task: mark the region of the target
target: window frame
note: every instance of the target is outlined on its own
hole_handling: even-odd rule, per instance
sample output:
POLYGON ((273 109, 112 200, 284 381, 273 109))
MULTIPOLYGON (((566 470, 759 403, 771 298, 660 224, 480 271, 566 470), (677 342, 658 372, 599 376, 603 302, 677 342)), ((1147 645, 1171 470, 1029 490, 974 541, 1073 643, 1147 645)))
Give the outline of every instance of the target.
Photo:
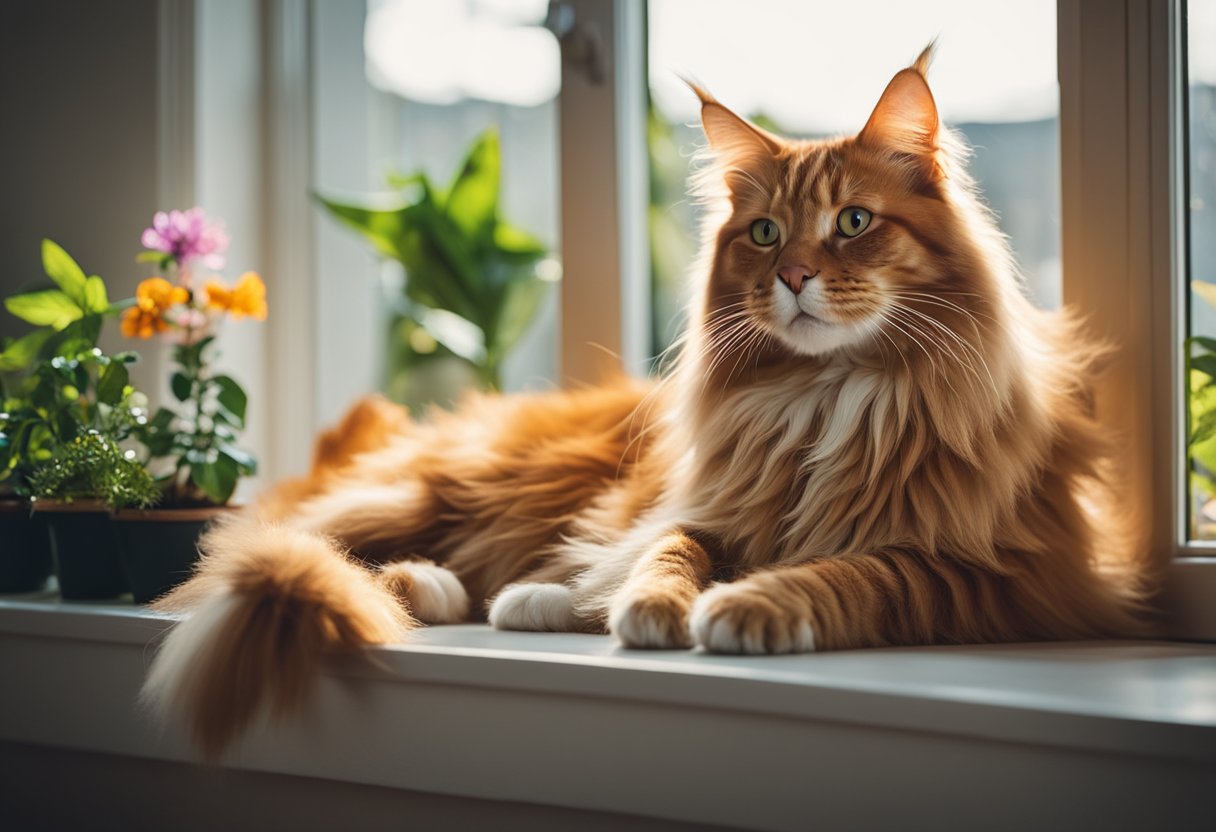
POLYGON ((646 123, 646 23, 649 4, 643 0, 564 0, 550 4, 568 12, 573 27, 560 35, 563 56, 559 111, 561 252, 563 265, 560 307, 559 374, 565 384, 594 383, 615 372, 645 375, 649 360, 650 305, 646 123), (604 194, 607 198, 585 199, 588 193, 604 194))
POLYGON ((1118 0, 1058 0, 1059 69, 1061 92, 1062 251, 1064 302, 1084 312, 1091 327, 1115 348, 1112 364, 1098 389, 1098 410, 1121 441, 1126 498, 1141 511, 1148 552, 1166 581, 1162 600, 1168 634, 1179 638, 1216 639, 1216 548, 1192 544, 1187 535, 1184 386, 1181 347, 1187 298, 1180 270, 1185 262, 1184 145, 1183 0, 1118 0))

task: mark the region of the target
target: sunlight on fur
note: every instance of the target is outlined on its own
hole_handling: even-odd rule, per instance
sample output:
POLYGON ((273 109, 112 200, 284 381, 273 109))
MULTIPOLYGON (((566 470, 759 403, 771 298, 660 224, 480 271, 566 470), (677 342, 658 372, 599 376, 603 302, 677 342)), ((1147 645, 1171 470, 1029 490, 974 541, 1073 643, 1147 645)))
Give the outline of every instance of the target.
POLYGON ((262 709, 282 714, 301 702, 325 652, 397 641, 414 625, 484 618, 498 628, 612 632, 628 647, 771 653, 899 645, 1125 636, 1145 633, 1147 577, 1135 531, 1120 504, 1107 431, 1096 421, 1090 389, 1105 351, 1084 337, 1074 315, 1037 310, 1027 301, 1008 246, 966 172, 966 149, 939 120, 926 77, 930 48, 911 67, 896 74, 858 135, 826 141, 790 141, 760 130, 697 88, 708 145, 695 181, 709 211, 689 328, 670 371, 655 383, 622 379, 595 389, 533 395, 470 397, 459 410, 416 421, 380 398, 365 399, 319 441, 309 477, 281 484, 239 519, 209 533, 197 575, 160 605, 187 614, 168 636, 150 672, 144 696, 158 711, 182 720, 205 755, 215 759, 262 709))

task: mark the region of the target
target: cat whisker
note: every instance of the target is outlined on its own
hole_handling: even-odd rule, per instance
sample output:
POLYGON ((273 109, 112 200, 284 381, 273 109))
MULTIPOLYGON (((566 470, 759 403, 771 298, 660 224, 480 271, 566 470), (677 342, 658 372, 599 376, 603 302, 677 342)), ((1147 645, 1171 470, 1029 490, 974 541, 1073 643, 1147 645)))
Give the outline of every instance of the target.
MULTIPOLYGON (((971 344, 951 329, 930 316, 897 302, 896 307, 903 312, 915 315, 947 336, 951 338, 964 349, 970 353, 983 369, 988 378, 989 384, 993 392, 999 395, 998 388, 986 361, 981 353, 971 344)), ((974 361, 969 359, 966 365, 978 376, 974 361)), ((953 356, 953 350, 950 351, 953 356)))
POLYGON ((991 332, 990 328, 979 321, 977 316, 984 318, 992 324, 996 326, 996 319, 984 313, 974 312, 952 302, 936 296, 923 293, 902 291, 892 293, 892 297, 898 300, 905 300, 911 303, 921 303, 957 312, 967 319, 977 338, 981 338, 981 332, 991 332))
POLYGON ((960 395, 958 391, 954 386, 949 375, 942 370, 937 361, 922 341, 923 338, 936 343, 932 336, 919 327, 912 321, 905 318, 897 318, 899 310, 894 307, 890 307, 884 312, 884 317, 889 324, 898 330, 923 352, 929 362, 934 377, 941 377, 948 387, 956 396, 960 395), (903 327, 910 327, 911 332, 903 327), (923 337, 917 338, 916 334, 923 337))
MULTIPOLYGON (((978 385, 983 386, 984 382, 969 356, 960 357, 942 338, 905 314, 903 310, 894 310, 898 319, 926 342, 952 358, 956 365, 967 372, 968 378, 978 385)), ((943 371, 941 375, 953 392, 958 396, 958 390, 954 386, 949 375, 943 371)))

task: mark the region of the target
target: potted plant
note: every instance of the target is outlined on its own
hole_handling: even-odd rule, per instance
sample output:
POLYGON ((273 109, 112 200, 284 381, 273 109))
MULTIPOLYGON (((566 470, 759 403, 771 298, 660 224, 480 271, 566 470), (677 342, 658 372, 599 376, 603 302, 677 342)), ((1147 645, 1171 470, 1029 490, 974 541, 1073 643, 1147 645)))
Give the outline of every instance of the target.
POLYGON ((546 248, 533 235, 504 221, 499 215, 500 155, 498 133, 492 128, 477 138, 448 189, 435 186, 423 172, 389 179, 399 193, 355 204, 318 196, 319 202, 334 216, 360 233, 380 255, 402 264, 407 278, 392 319, 388 389, 393 397, 414 407, 430 399, 450 399, 448 392, 418 390, 419 382, 440 365, 484 389, 500 389, 503 360, 530 325, 549 287, 561 272, 555 262, 545 260, 546 248))
POLYGON ((33 518, 30 497, 29 476, 36 464, 50 457, 51 432, 30 400, 31 380, 26 371, 39 354, 54 330, 43 327, 19 339, 6 339, 0 351, 0 593, 32 592, 42 589, 53 568, 48 534, 44 526, 33 518))
POLYGON ((25 391, 26 378, 11 375, 26 368, 31 357, 26 351, 32 343, 25 339, 9 339, 0 350, 0 594, 37 591, 43 588, 52 570, 49 538, 45 529, 33 520, 28 476, 36 463, 50 457, 49 432, 34 410, 25 391))
POLYGON ((116 597, 127 591, 128 587, 110 521, 110 512, 122 506, 148 507, 160 496, 156 483, 130 450, 124 451, 114 439, 96 431, 86 431, 58 450, 52 460, 34 471, 31 484, 37 511, 45 513, 62 597, 66 599, 95 599, 116 597))
POLYGON ((121 306, 110 305, 102 278, 86 275, 68 253, 50 240, 43 240, 43 268, 56 287, 9 297, 5 305, 11 313, 40 328, 6 347, 4 369, 20 372, 7 401, 5 425, 7 459, 15 492, 32 495, 34 512, 45 522, 61 592, 65 598, 107 598, 123 593, 125 584, 108 524, 108 509, 118 505, 149 502, 156 497, 154 486, 132 451, 118 447, 138 422, 146 419, 144 398, 130 386, 127 365, 136 359, 135 353, 105 354, 96 346, 104 317, 115 314, 121 306))
POLYGON ((156 275, 140 284, 135 303, 123 313, 121 324, 124 336, 147 339, 158 335, 172 344, 173 369, 169 385, 178 404, 161 408, 134 430, 145 451, 145 464, 154 472, 162 496, 154 508, 132 507, 116 511, 113 520, 135 602, 148 603, 188 578, 197 559, 197 541, 207 523, 227 511, 240 477, 256 473, 256 460, 234 444, 245 425, 247 394, 232 377, 215 371, 215 333, 222 318, 265 320, 267 313, 264 284, 256 273, 247 272, 231 287, 211 272, 222 267, 227 238, 220 224, 209 222, 200 208, 157 214, 151 227, 144 232, 141 259, 154 262, 166 277, 156 275))

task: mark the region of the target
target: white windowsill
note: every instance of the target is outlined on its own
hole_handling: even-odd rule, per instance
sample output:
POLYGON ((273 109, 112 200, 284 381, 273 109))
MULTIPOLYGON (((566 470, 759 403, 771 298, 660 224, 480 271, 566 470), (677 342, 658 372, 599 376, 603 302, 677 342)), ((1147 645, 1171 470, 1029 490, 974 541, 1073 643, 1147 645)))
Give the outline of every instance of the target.
MULTIPOLYGON (((946 828, 994 828, 991 801, 999 802, 1009 829, 1060 815, 1028 796, 1067 787, 1070 801, 1109 829, 1171 816, 1176 824, 1214 807, 1210 777, 1216 769, 1216 646, 1158 642, 1042 644, 875 650, 760 658, 623 650, 608 636, 495 632, 477 624, 419 630, 411 644, 373 650, 374 663, 349 659, 331 662, 302 718, 259 730, 227 761, 230 766, 437 793, 629 813, 695 822, 783 829, 804 827, 811 800, 814 817, 881 821, 884 801, 866 803, 863 795, 887 782, 907 805, 946 828)), ((36 600, 0 600, 0 740, 172 760, 192 759, 180 737, 153 729, 133 703, 153 642, 171 621, 131 607, 36 600)))

